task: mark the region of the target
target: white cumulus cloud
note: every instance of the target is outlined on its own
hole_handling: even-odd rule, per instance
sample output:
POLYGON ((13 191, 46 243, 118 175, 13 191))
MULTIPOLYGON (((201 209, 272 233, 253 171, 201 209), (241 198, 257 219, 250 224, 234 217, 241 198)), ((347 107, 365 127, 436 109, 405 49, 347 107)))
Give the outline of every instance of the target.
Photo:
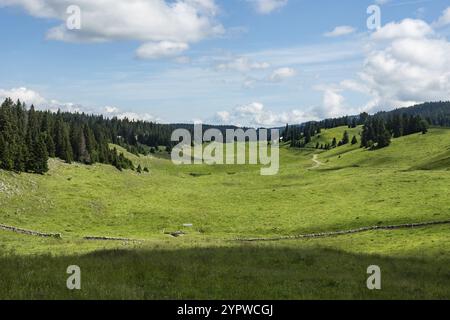
POLYGON ((157 59, 166 57, 170 57, 177 56, 189 49, 189 45, 187 43, 166 41, 162 41, 160 42, 154 42, 146 43, 139 47, 136 52, 137 57, 143 59, 157 59))
MULTIPOLYGON (((350 107, 347 103, 342 93, 344 90, 344 86, 341 82, 341 85, 337 85, 333 86, 329 85, 319 85, 314 87, 315 90, 323 92, 322 104, 311 109, 311 113, 316 117, 320 119, 332 118, 358 113, 359 111, 358 109, 350 107)), ((346 80, 346 84, 352 88, 357 85, 356 84, 346 80)))
POLYGON ((11 98, 14 101, 19 100, 29 106, 33 104, 38 110, 49 110, 53 112, 60 110, 64 112, 74 112, 92 114, 102 114, 109 118, 116 117, 120 119, 128 118, 130 120, 135 121, 139 120, 148 121, 160 121, 160 119, 148 113, 139 113, 123 111, 116 107, 111 106, 107 106, 101 109, 88 107, 78 104, 70 102, 63 102, 53 99, 48 99, 42 96, 39 92, 23 87, 7 89, 0 89, 0 104, 7 98, 11 98))
POLYGON ((337 37, 351 34, 355 32, 356 30, 356 29, 350 26, 337 26, 331 31, 324 34, 327 37, 337 37))
POLYGON ((22 8, 30 15, 34 17, 56 20, 62 22, 47 32, 47 38, 60 41, 83 42, 90 42, 124 40, 132 40, 139 41, 142 45, 138 52, 138 56, 153 58, 157 56, 172 55, 184 51, 189 44, 195 43, 204 39, 224 33, 224 28, 216 19, 218 8, 214 0, 177 0, 173 1, 163 0, 104 0, 100 1, 84 0, 0 0, 0 6, 17 6, 22 8), (71 4, 79 7, 81 11, 81 30, 69 30, 66 26, 66 21, 69 16, 67 9, 71 4))
POLYGON ((20 88, 4 89, 0 89, 0 102, 3 102, 6 98, 10 98, 14 101, 20 100, 20 101, 25 103, 29 105, 33 104, 37 106, 47 102, 38 92, 28 89, 24 87, 18 87, 20 88))
POLYGON ((273 71, 269 78, 270 81, 277 82, 285 80, 293 77, 296 76, 297 73, 295 69, 287 67, 282 67, 284 68, 280 68, 273 71))
POLYGON ((107 114, 110 114, 119 113, 119 109, 117 107, 107 106, 104 108, 104 112, 107 114))
POLYGON ((427 101, 446 100, 450 99, 450 43, 444 38, 437 36, 431 26, 421 20, 406 19, 398 23, 390 23, 374 33, 372 37, 375 41, 367 56, 363 70, 360 76, 373 99, 368 106, 375 111, 381 109, 406 106, 427 101))
POLYGON ((269 127, 280 126, 289 123, 302 123, 316 118, 311 113, 302 111, 297 109, 280 112, 269 110, 260 102, 253 102, 245 105, 238 106, 231 111, 222 111, 217 113, 215 121, 224 124, 233 124, 239 126, 254 127, 256 128, 261 127, 269 127))
POLYGON ((217 64, 216 67, 217 70, 222 71, 229 70, 236 71, 244 73, 254 70, 259 70, 266 69, 270 67, 270 64, 266 62, 255 62, 246 57, 237 57, 230 60, 223 62, 217 64))
POLYGON ((261 14, 269 14, 276 10, 281 8, 288 4, 288 0, 247 0, 247 1, 252 3, 256 11, 261 14))
POLYGON ((434 32, 431 26, 428 25, 425 21, 417 19, 405 19, 399 23, 393 22, 387 24, 372 34, 372 40, 391 40, 407 38, 411 38, 420 39, 433 34, 434 32))
POLYGON ((439 18, 437 21, 432 24, 437 27, 442 27, 450 24, 450 7, 448 7, 439 18))

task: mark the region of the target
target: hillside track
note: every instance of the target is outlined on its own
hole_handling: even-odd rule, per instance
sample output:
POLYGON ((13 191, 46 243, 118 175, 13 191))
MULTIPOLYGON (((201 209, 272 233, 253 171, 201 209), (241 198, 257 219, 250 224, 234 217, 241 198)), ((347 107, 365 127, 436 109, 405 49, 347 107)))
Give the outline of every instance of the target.
POLYGON ((323 165, 325 165, 325 164, 319 161, 318 158, 318 154, 314 154, 313 157, 312 162, 313 160, 314 164, 310 169, 311 170, 318 168, 323 165))

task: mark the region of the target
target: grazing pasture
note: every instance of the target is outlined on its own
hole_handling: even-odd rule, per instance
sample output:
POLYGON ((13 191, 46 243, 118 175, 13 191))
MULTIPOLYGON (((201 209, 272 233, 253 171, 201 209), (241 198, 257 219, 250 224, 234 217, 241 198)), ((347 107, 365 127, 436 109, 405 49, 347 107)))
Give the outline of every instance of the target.
MULTIPOLYGON (((392 298, 425 299, 450 298, 450 224, 411 229, 385 230, 315 239, 246 243, 235 239, 295 236, 301 234, 338 231, 365 227, 450 220, 450 129, 431 129, 428 134, 416 134, 395 139, 388 148, 370 151, 349 144, 328 151, 312 149, 292 149, 282 145, 280 152, 280 173, 274 176, 261 176, 259 165, 200 165, 176 166, 165 156, 138 156, 126 154, 133 162, 149 168, 149 173, 139 174, 130 170, 120 171, 109 165, 66 164, 53 158, 49 162, 50 171, 43 175, 22 174, 0 171, 0 224, 46 233, 61 233, 62 239, 36 237, 0 229, 0 298, 39 299, 66 298, 84 299, 301 299, 318 298, 369 299, 392 298), (69 291, 66 287, 66 267, 79 264, 82 271, 82 291, 69 291), (380 265, 383 277, 383 290, 370 292, 366 286, 368 265, 380 265), (119 238, 89 240, 84 237, 119 238)), ((359 139, 360 128, 350 129, 343 127, 324 131, 311 144, 341 138, 345 130, 359 139)))

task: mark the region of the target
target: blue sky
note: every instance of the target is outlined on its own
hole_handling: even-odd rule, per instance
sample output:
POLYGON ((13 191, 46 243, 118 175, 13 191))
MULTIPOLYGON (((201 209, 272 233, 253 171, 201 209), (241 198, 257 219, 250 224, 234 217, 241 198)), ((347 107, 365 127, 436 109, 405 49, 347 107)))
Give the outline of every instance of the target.
POLYGON ((2 45, 0 52, 0 98, 10 96, 34 103, 41 108, 61 109, 101 113, 106 115, 167 122, 190 122, 231 123, 241 125, 268 126, 305 121, 366 111, 372 112, 432 100, 450 99, 450 45, 448 41, 450 21, 450 5, 447 0, 417 1, 401 0, 353 1, 259 0, 183 0, 175 1, 153 0, 110 0, 104 1, 70 0, 0 0, 0 37, 2 45), (74 3, 81 9, 81 30, 64 30, 67 17, 66 8, 74 3), (375 2, 381 9, 381 27, 377 30, 368 30, 366 9, 375 2))

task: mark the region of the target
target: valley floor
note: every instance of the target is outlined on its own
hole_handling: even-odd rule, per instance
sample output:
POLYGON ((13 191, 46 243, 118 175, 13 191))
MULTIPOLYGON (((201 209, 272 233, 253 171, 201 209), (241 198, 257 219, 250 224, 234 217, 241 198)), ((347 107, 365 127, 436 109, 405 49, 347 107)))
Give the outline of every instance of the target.
MULTIPOLYGON (((43 176, 0 172, 0 224, 49 233, 62 233, 62 239, 41 238, 0 230, 0 298, 5 299, 323 299, 417 299, 450 299, 450 225, 439 225, 413 229, 383 230, 327 238, 247 243, 234 241, 238 238, 266 238, 354 229, 363 227, 450 220, 450 129, 432 129, 428 135, 415 135, 395 139, 389 148, 372 152, 348 145, 328 151, 281 149, 281 168, 278 176, 260 176, 258 166, 174 166, 167 159, 127 155, 135 162, 150 167, 150 173, 121 172, 107 165, 68 165, 56 160, 50 160, 51 171, 43 176), (69 291, 66 287, 68 265, 79 265, 82 271, 82 291, 69 291), (376 264, 382 269, 382 291, 367 290, 367 268, 376 264), (143 241, 86 241, 85 236, 101 236, 136 239, 143 241), (174 238, 167 233, 182 231, 187 235, 174 238)), ((345 128, 335 128, 322 135, 341 137, 345 128)))

